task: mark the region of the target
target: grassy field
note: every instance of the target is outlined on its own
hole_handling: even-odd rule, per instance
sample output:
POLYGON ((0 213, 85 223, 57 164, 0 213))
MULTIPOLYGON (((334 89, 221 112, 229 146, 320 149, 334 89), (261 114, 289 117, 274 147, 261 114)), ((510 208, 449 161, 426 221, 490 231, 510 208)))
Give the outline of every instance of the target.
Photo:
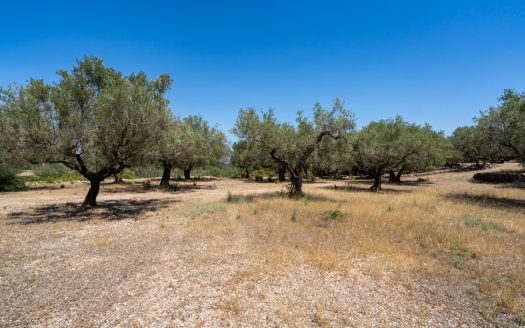
MULTIPOLYGON (((429 174, 425 183, 416 183, 416 177, 407 177, 401 185, 384 185, 384 193, 367 192, 369 181, 322 181, 305 185, 307 197, 296 200, 283 195, 284 184, 248 182, 224 179, 179 184, 184 187, 175 192, 152 189, 144 190, 139 182, 120 185, 104 184, 100 196, 100 208, 83 210, 77 206, 88 187, 82 182, 58 186, 41 184, 26 192, 1 194, 0 199, 1 249, 0 288, 0 326, 188 326, 192 327, 239 326, 325 327, 424 326, 525 326, 525 189, 518 186, 472 183, 472 172, 429 174)), ((517 169, 516 164, 503 164, 491 171, 517 169)))

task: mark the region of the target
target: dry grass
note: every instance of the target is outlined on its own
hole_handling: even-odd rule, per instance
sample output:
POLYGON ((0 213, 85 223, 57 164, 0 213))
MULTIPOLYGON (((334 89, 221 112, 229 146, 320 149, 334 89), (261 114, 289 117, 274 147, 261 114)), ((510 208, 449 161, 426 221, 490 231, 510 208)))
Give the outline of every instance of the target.
MULTIPOLYGON (((386 185, 383 193, 361 192, 368 186, 355 183, 348 189, 342 181, 306 185, 307 198, 296 200, 281 195, 282 184, 250 184, 228 180, 214 182, 214 188, 202 188, 180 194, 134 189, 128 193, 101 193, 113 202, 118 202, 117 196, 130 200, 124 208, 82 213, 82 220, 40 220, 45 214, 37 210, 67 196, 63 189, 52 190, 48 195, 39 191, 8 195, 0 201, 2 226, 0 282, 0 326, 12 326, 18 321, 23 325, 48 326, 299 326, 316 327, 401 325, 406 326, 518 326, 525 315, 525 189, 468 182, 472 173, 449 173, 430 176, 431 185, 386 185), (35 197, 38 220, 28 211, 26 223, 17 197, 35 197), (163 204, 146 201, 152 198, 163 197, 163 204), (14 220, 9 213, 17 213, 14 220)), ((54 215, 62 208, 68 213, 76 213, 65 205, 52 207, 54 215)))
MULTIPOLYGON (((525 316, 525 209, 520 205, 525 199, 525 190, 496 188, 491 185, 473 184, 463 179, 458 180, 452 175, 434 177, 434 185, 414 187, 410 192, 387 192, 377 194, 340 189, 323 189, 309 190, 310 199, 290 199, 279 194, 245 198, 232 195, 222 203, 227 206, 227 212, 218 212, 191 223, 189 227, 198 238, 207 239, 213 249, 224 249, 233 244, 242 244, 243 255, 259 265, 257 269, 266 273, 279 272, 292 265, 310 265, 324 271, 350 272, 357 261, 368 272, 378 278, 391 274, 402 284, 409 287, 415 285, 420 277, 446 277, 460 284, 462 280, 472 280, 483 294, 510 313, 525 316)), ((219 208, 221 203, 207 203, 206 207, 219 208)))

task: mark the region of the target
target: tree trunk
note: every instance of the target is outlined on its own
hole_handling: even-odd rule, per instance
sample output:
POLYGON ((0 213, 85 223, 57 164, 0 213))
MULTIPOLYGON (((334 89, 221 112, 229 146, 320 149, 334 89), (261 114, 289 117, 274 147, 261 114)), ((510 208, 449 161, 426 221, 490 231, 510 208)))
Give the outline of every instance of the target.
POLYGON ((278 170, 278 178, 280 182, 282 182, 286 180, 285 173, 285 168, 279 167, 278 170))
POLYGON ((245 168, 245 177, 246 179, 250 179, 250 172, 249 168, 245 168))
POLYGON ((184 172, 184 176, 185 180, 190 180, 191 178, 190 174, 191 170, 192 169, 184 169, 183 172, 184 172))
POLYGON ((291 174, 290 177, 291 182, 291 186, 289 194, 290 197, 299 197, 305 195, 302 191, 302 179, 300 174, 296 175, 297 174, 291 174))
POLYGON ((405 170, 404 166, 403 168, 402 166, 396 175, 394 181, 396 183, 400 183, 401 181, 400 179, 405 170))
POLYGON ((382 170, 378 170, 375 175, 374 179, 374 183, 370 188, 370 190, 374 192, 381 191, 382 170))
POLYGON ((170 184, 171 172, 172 166, 170 165, 164 164, 163 167, 163 172, 162 177, 160 182, 160 186, 169 186, 170 184))
POLYGON ((91 183, 89 191, 84 200, 82 205, 85 206, 97 206, 96 199, 100 189, 100 183, 101 181, 97 179, 94 179, 90 181, 91 183))
POLYGON ((396 182, 396 176, 393 170, 391 168, 389 171, 389 183, 393 183, 396 182))

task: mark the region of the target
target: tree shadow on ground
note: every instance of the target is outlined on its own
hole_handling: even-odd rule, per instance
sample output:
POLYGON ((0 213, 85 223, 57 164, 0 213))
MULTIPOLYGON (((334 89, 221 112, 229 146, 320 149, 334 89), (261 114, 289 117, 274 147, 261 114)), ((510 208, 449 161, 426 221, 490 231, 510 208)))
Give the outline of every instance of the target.
POLYGON ((513 184, 508 184, 498 185, 494 186, 494 188, 501 189, 525 189, 525 183, 511 183, 513 184))
POLYGON ((216 184, 208 185, 197 185, 196 183, 190 184, 173 184, 173 183, 169 186, 161 186, 158 184, 147 184, 140 182, 142 183, 129 183, 123 184, 103 185, 102 193, 120 193, 124 192, 131 193, 146 193, 154 191, 159 191, 173 193, 179 193, 190 192, 198 190, 212 190, 216 189, 216 184))
POLYGON ((403 180, 399 182, 388 182, 386 183, 390 185, 407 186, 417 186, 422 187, 426 186, 431 185, 434 183, 425 179, 417 179, 415 180, 403 180))
POLYGON ((10 220, 9 224, 20 224, 25 225, 39 223, 48 223, 66 221, 85 221, 95 219, 114 221, 112 220, 138 219, 143 215, 149 212, 153 212, 166 207, 174 200, 159 200, 155 199, 141 200, 108 200, 99 202, 98 206, 94 207, 86 207, 82 206, 78 203, 52 204, 45 205, 23 211, 13 212, 6 217, 10 220))
MULTIPOLYGON (((208 176, 193 176, 195 177, 191 177, 191 179, 186 179, 182 177, 173 177, 169 180, 171 181, 180 182, 191 182, 195 181, 200 182, 205 182, 216 181, 222 178, 217 177, 209 176, 208 176)), ((155 180, 160 182, 161 179, 160 178, 156 178, 152 180, 155 180)))
POLYGON ((481 181, 473 179, 471 179, 468 181, 475 184, 488 185, 495 187, 493 188, 502 189, 525 189, 525 183, 521 182, 509 182, 511 183, 495 182, 481 181))
MULTIPOLYGON (((365 184, 369 187, 356 186, 352 185, 342 186, 332 185, 324 187, 322 188, 324 189, 337 191, 350 192, 365 192, 372 193, 372 191, 368 188, 373 184, 369 183, 365 184)), ((399 189, 385 188, 383 184, 382 189, 382 190, 378 192, 373 192, 376 193, 408 193, 413 191, 409 189, 399 189)))
POLYGON ((500 197, 489 195, 472 194, 465 192, 461 193, 448 193, 445 198, 453 201, 466 202, 483 206, 494 207, 499 207, 503 208, 520 210, 525 209, 525 200, 500 197))

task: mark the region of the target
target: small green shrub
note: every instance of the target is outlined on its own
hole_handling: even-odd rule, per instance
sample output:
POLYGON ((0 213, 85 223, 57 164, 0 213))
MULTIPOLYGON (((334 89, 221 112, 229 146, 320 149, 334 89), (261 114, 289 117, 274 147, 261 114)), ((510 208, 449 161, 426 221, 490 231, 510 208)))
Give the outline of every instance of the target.
POLYGON ((28 176, 21 178, 25 181, 30 182, 44 182, 48 183, 61 182, 68 182, 80 180, 84 180, 84 178, 76 171, 70 169, 61 164, 40 164, 31 167, 36 176, 28 176))
POLYGON ((344 217, 346 214, 345 212, 341 210, 341 205, 339 204, 336 209, 332 210, 327 213, 327 217, 333 220, 344 217))
POLYGON ((454 251, 455 255, 461 257, 468 256, 474 259, 477 258, 477 253, 468 245, 457 242, 452 245, 452 250, 454 251))
POLYGON ((469 215, 465 215, 464 219, 464 223, 466 227, 473 228, 478 228, 482 230, 483 231, 494 230, 500 232, 506 232, 507 228, 504 226, 498 223, 490 221, 487 221, 480 218, 471 216, 469 215))
POLYGON ((129 169, 130 168, 125 168, 122 172, 122 178, 125 179, 129 180, 132 179, 137 179, 138 177, 133 170, 129 169))
POLYGON ((459 269, 463 269, 464 265, 464 259, 459 256, 453 256, 451 260, 452 260, 452 264, 455 265, 453 266, 459 269))
POLYGON ((16 175, 14 170, 6 166, 0 164, 0 192, 5 192, 22 191, 27 189, 25 184, 22 179, 16 175))
POLYGON ((464 253, 469 253, 471 252, 471 248, 467 245, 466 244, 456 243, 455 245, 454 243, 453 249, 459 252, 464 253))
POLYGON ((53 181, 56 182, 62 182, 73 181, 78 180, 83 178, 75 171, 73 171, 71 170, 58 177, 53 181))

